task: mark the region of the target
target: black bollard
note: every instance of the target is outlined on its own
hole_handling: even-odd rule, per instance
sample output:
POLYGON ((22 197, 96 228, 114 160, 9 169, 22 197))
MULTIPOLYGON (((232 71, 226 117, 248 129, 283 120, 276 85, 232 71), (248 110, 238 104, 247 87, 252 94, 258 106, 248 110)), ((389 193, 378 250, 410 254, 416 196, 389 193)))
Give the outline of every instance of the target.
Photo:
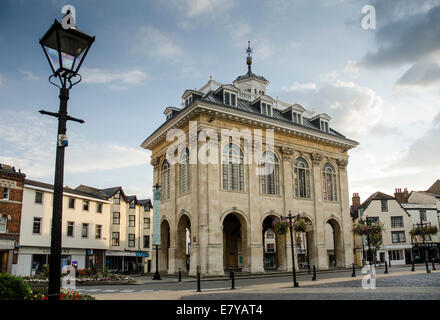
POLYGON ((312 281, 316 281, 316 268, 314 264, 313 266, 313 274, 312 281))
POLYGON ((432 259, 432 270, 436 270, 435 266, 434 259, 432 259))
POLYGON ((178 282, 182 282, 181 275, 181 268, 179 268, 178 278, 178 282))
POLYGON ((425 259, 426 269, 427 274, 431 273, 431 269, 430 271, 428 261, 429 260, 425 259))
POLYGON ((231 280, 232 277, 232 267, 229 267, 229 276, 231 280))
POLYGON ((200 272, 197 272, 197 292, 201 292, 200 277, 200 272))
POLYGON ((385 262, 385 269, 384 274, 388 274, 388 265, 386 261, 385 262))
POLYGON ((235 289, 235 280, 234 273, 232 270, 231 275, 231 290, 235 289))
POLYGON ((414 259, 412 259, 412 266, 411 271, 414 272, 415 270, 415 266, 414 259))
POLYGON ((355 265, 353 262, 352 267, 352 275, 350 276, 355 277, 356 277, 355 270, 355 265))

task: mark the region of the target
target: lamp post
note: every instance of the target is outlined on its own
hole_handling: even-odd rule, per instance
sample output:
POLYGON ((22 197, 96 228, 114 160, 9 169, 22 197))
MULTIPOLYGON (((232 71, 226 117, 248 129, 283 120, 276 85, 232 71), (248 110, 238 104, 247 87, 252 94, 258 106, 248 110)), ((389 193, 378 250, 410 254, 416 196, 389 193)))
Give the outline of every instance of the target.
MULTIPOLYGON (((416 226, 420 226, 420 227, 422 231, 422 236, 424 251, 425 260, 426 270, 427 273, 430 273, 428 262, 428 254, 426 246, 425 235, 423 229, 424 231, 425 226, 431 225, 431 223, 424 223, 422 219, 422 215, 420 213, 420 223, 417 223, 416 226)), ((420 254, 421 254, 421 250, 419 249, 420 254)))
MULTIPOLYGON (((156 183, 153 190, 155 191, 154 194, 153 201, 154 199, 154 209, 152 210, 156 210, 153 219, 154 217, 154 228, 157 228, 157 219, 158 219, 160 223, 160 217, 157 213, 160 207, 160 186, 156 183)), ((159 241, 155 240, 156 256, 156 268, 155 273, 152 280, 161 280, 160 274, 159 271, 159 266, 158 251, 159 241)), ((157 236, 158 231, 160 235, 160 230, 155 230, 157 236)))
POLYGON ((75 28, 64 29, 61 24, 55 19, 54 23, 39 41, 48 60, 53 73, 49 78, 49 82, 60 89, 60 104, 58 113, 41 110, 38 112, 58 118, 58 128, 55 171, 53 208, 52 219, 51 242, 51 249, 49 263, 49 278, 48 299, 53 300, 59 300, 61 280, 61 259, 62 237, 62 203, 63 191, 64 157, 65 149, 68 145, 68 141, 66 135, 66 122, 69 120, 84 123, 83 120, 69 116, 67 112, 67 102, 69 98, 69 91, 73 86, 81 81, 81 77, 78 72, 95 38, 84 33, 75 28), (51 80, 54 78, 59 80, 59 85, 51 80), (78 75, 79 79, 75 80, 78 75))
MULTIPOLYGON (((371 258, 373 258, 373 253, 371 251, 370 240, 370 236, 368 232, 367 236, 368 248, 368 254, 367 256, 371 255, 371 258)), ((370 221, 368 220, 368 216, 366 216, 366 222, 367 226, 370 226, 370 221)), ((369 256, 368 258, 370 267, 372 264, 372 262, 369 256)))
POLYGON ((293 235, 293 231, 292 220, 295 220, 300 218, 300 216, 299 214, 296 216, 295 217, 291 215, 291 211, 289 209, 289 213, 288 217, 285 217, 281 216, 281 220, 289 220, 289 225, 291 244, 292 263, 293 279, 293 283, 294 287, 299 287, 299 285, 297 281, 296 280, 295 259, 294 252, 293 235))

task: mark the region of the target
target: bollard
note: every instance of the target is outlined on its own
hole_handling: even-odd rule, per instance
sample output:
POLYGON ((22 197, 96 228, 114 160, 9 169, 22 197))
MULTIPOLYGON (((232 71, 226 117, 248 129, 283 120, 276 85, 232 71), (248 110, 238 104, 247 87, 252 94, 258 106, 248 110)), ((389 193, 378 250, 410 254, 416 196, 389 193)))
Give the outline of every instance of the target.
POLYGON ((316 281, 316 268, 314 264, 313 266, 313 274, 312 281, 316 281))
POLYGON ((178 278, 178 282, 182 282, 181 275, 181 268, 179 268, 178 278))
POLYGON ((411 271, 414 272, 415 270, 415 266, 414 259, 412 259, 412 266, 411 271))
POLYGON ((197 292, 201 292, 200 279, 200 272, 197 272, 197 292))
POLYGON ((430 271, 428 261, 429 260, 425 259, 426 269, 427 274, 431 273, 431 269, 430 271))
POLYGON ((384 274, 388 274, 388 265, 386 261, 385 262, 385 269, 384 274))
POLYGON ((231 290, 235 289, 235 280, 234 273, 232 270, 231 275, 231 290))
POLYGON ((229 276, 231 280, 232 277, 232 267, 229 267, 229 276))
POLYGON ((355 265, 353 262, 352 267, 352 275, 350 276, 355 277, 356 277, 355 270, 355 265))
POLYGON ((432 270, 436 270, 435 266, 434 259, 432 259, 432 270))

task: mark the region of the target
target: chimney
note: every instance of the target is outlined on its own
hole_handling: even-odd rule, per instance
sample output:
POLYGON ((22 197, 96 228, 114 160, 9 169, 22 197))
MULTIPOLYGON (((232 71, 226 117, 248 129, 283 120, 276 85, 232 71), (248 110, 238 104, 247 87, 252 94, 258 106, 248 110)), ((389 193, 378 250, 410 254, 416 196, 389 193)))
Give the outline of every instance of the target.
POLYGON ((356 208, 356 209, 360 207, 360 197, 358 193, 353 193, 352 202, 352 206, 356 208))
POLYGON ((408 203, 409 193, 406 187, 403 192, 401 188, 395 188, 395 191, 394 196, 399 203, 408 203))

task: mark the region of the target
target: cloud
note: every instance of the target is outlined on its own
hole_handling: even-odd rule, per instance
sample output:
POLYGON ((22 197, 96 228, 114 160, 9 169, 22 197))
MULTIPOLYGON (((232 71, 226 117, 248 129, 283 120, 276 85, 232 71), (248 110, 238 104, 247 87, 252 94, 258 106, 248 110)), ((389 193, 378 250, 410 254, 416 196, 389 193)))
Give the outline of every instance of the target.
POLYGON ((396 83, 397 86, 403 87, 410 86, 414 86, 428 89, 433 87, 438 89, 440 86, 440 64, 433 62, 421 62, 413 65, 396 83))
POLYGON ((25 80, 31 81, 35 81, 40 79, 39 77, 34 74, 30 71, 28 70, 20 70, 20 73, 22 73, 24 77, 25 80))
MULTIPOLYGON (((427 58, 431 59, 440 57, 440 5, 434 7, 424 6, 429 10, 410 14, 405 10, 400 10, 406 13, 401 15, 401 19, 389 22, 382 27, 378 28, 375 36, 375 40, 378 45, 378 49, 374 52, 368 52, 361 62, 361 65, 372 68, 395 66, 399 66, 420 61, 427 58)), ((384 14, 380 12, 380 3, 388 1, 381 1, 375 3, 376 7, 377 15, 384 14)), ((399 8, 407 8, 410 2, 405 2, 406 6, 396 7, 399 8)))
POLYGON ((397 161, 396 164, 402 167, 407 167, 426 170, 428 169, 432 172, 440 172, 440 164, 438 160, 440 157, 440 145, 439 141, 440 135, 440 111, 432 122, 431 128, 421 137, 415 140, 407 149, 405 156, 397 161))
POLYGON ((136 36, 135 45, 133 52, 138 55, 147 56, 152 59, 157 60, 165 60, 179 61, 183 59, 183 50, 180 46, 176 44, 177 42, 165 33, 151 26, 142 26, 139 30, 136 36))
POLYGON ((291 86, 287 87, 285 86, 280 89, 287 92, 309 90, 316 90, 316 83, 311 83, 313 82, 303 84, 297 83, 299 82, 294 82, 291 86))
POLYGON ((95 68, 83 68, 82 73, 84 82, 92 84, 110 84, 114 87, 124 88, 130 85, 136 85, 140 84, 144 81, 149 78, 149 75, 141 70, 135 69, 129 71, 119 72, 111 72, 103 69, 95 68))
POLYGON ((357 62, 352 60, 351 60, 347 62, 344 68, 344 72, 353 78, 358 78, 360 74, 360 68, 357 62))
MULTIPOLYGON (((53 176, 55 157, 55 135, 56 126, 52 120, 25 112, 6 113, 0 119, 0 148, 3 152, 0 156, 0 162, 10 164, 22 169, 26 174, 34 178, 45 178, 53 176)), ((135 147, 120 145, 110 142, 92 142, 71 129, 69 136, 70 143, 65 162, 65 174, 91 173, 99 171, 106 171, 144 165, 149 163, 149 155, 145 150, 135 147)))

